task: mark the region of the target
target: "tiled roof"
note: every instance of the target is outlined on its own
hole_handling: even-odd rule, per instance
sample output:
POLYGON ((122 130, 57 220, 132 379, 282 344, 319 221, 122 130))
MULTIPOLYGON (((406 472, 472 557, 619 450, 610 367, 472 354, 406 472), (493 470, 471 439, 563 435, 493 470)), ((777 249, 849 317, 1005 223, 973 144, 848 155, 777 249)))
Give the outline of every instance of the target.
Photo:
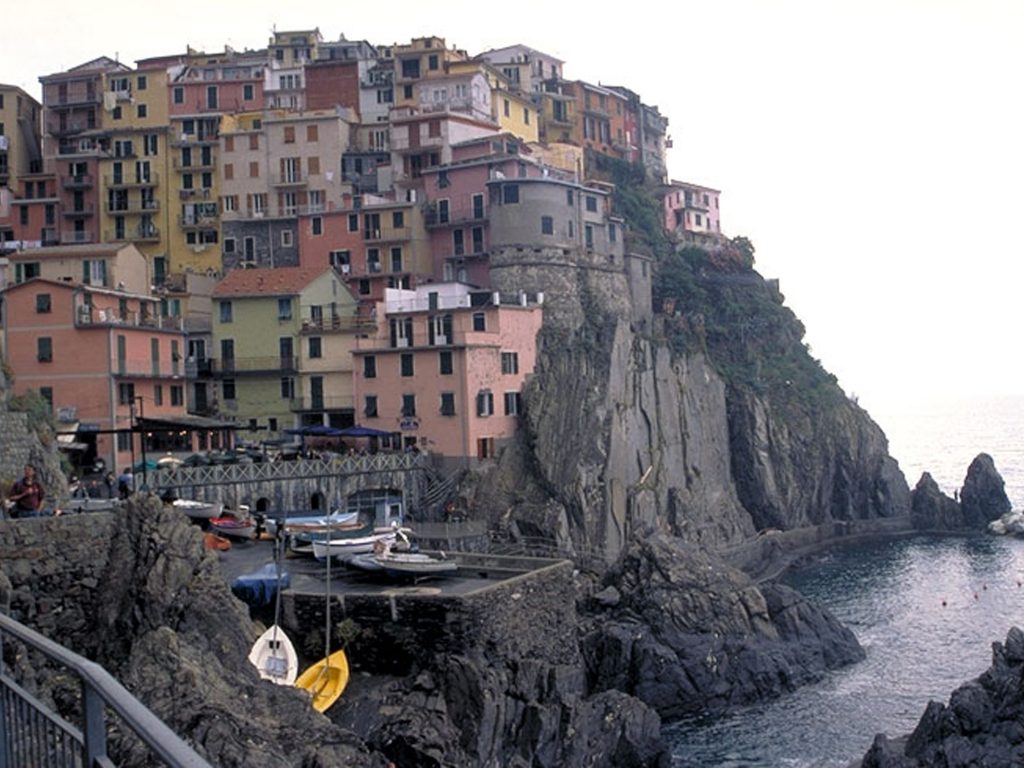
POLYGON ((297 294, 314 280, 330 270, 330 267, 293 267, 275 268, 233 269, 218 283, 213 292, 213 297, 252 296, 289 296, 297 294))

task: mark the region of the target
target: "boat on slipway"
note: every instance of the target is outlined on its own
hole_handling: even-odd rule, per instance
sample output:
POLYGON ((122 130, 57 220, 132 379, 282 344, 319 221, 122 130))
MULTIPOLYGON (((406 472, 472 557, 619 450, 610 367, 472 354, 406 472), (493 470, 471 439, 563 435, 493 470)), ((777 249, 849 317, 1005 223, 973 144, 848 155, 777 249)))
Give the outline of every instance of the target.
POLYGON ((304 671, 295 681, 295 686, 308 691, 312 696, 312 707, 322 713, 335 703, 347 685, 350 675, 348 662, 344 650, 339 650, 317 662, 304 671))
POLYGON ((172 502, 173 508, 181 512, 193 520, 208 520, 222 516, 224 507, 222 503, 216 502, 205 502, 196 500, 182 499, 177 499, 172 502))
POLYGON ((391 577, 417 580, 424 578, 451 575, 458 571, 458 565, 443 552, 423 552, 410 542, 406 535, 409 529, 397 529, 397 542, 381 541, 376 544, 372 552, 353 556, 346 561, 351 566, 365 571, 383 573, 391 577))
POLYGON ((380 542, 394 542, 398 528, 397 525, 388 527, 376 527, 371 524, 357 524, 345 526, 331 526, 327 536, 312 540, 313 555, 320 561, 328 557, 346 559, 354 555, 373 552, 375 546, 380 542))
POLYGON ((261 678, 276 684, 290 686, 296 683, 298 668, 298 658, 295 648, 283 630, 275 623, 257 639, 249 654, 248 659, 257 670, 261 678))

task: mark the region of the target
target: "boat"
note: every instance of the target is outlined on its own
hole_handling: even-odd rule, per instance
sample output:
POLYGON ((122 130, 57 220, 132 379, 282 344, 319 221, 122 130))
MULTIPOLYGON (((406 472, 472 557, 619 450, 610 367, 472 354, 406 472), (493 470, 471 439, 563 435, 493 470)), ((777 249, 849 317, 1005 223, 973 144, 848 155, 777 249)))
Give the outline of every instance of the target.
MULTIPOLYGON (((262 678, 278 685, 296 685, 298 666, 298 658, 294 647, 282 628, 275 623, 257 639, 248 656, 249 661, 254 665, 262 678)), ((346 678, 347 676, 347 659, 346 661, 346 678)))
POLYGON ((207 532, 203 533, 204 543, 205 550, 216 551, 226 551, 231 549, 231 543, 228 539, 211 532, 207 532))
POLYGON ((173 507, 193 519, 203 520, 207 520, 221 516, 223 509, 223 504, 218 502, 205 502, 194 500, 182 499, 178 499, 172 502, 173 507))
POLYGON ((349 678, 349 669, 346 655, 343 650, 338 650, 326 658, 315 663, 302 673, 295 681, 295 686, 308 691, 312 694, 312 706, 319 712, 323 713, 338 700, 347 685, 349 678))
POLYGON ((389 551, 385 553, 375 555, 376 560, 388 575, 395 577, 418 579, 433 576, 440 576, 451 575, 459 569, 456 562, 446 557, 445 553, 403 552, 389 551))
POLYGON ((236 538, 249 539, 254 538, 257 526, 256 521, 252 518, 240 518, 228 515, 209 519, 210 528, 214 531, 222 535, 236 538))
POLYGON ((264 522, 267 530, 272 536, 277 534, 278 526, 287 526, 291 531, 300 532, 307 527, 320 528, 326 525, 352 523, 356 521, 358 512, 346 512, 336 511, 328 515, 289 517, 284 519, 267 517, 264 522))
POLYGON ((354 555, 372 552, 378 542, 394 541, 396 534, 396 529, 392 527, 384 528, 376 528, 368 524, 358 526, 349 530, 335 529, 331 530, 331 538, 316 539, 312 541, 313 554, 319 561, 328 557, 346 559, 354 555))

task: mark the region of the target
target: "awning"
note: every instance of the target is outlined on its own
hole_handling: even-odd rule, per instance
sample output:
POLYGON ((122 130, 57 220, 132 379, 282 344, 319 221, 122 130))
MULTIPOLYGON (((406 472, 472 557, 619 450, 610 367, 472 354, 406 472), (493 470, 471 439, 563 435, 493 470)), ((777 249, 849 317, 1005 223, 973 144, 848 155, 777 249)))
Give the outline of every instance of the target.
POLYGON ((303 436, 326 437, 338 437, 343 435, 343 431, 335 428, 323 425, 308 425, 295 428, 284 429, 284 433, 303 436))
POLYGON ((347 437, 389 437, 392 433, 376 429, 358 425, 354 426, 338 430, 340 436, 347 437))
POLYGON ((179 416, 167 417, 152 417, 148 416, 139 419, 139 425, 149 425, 182 428, 196 430, 229 429, 237 429, 241 426, 237 422, 225 421, 206 417, 184 414, 179 416))

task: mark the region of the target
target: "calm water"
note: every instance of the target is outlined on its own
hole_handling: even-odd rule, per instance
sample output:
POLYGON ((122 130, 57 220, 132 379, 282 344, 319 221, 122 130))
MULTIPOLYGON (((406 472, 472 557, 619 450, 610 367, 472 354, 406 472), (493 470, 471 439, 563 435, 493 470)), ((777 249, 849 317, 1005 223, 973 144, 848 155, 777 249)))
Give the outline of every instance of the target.
MULTIPOLYGON (((930 698, 946 702, 953 688, 985 671, 991 660, 991 642, 1004 639, 1010 626, 1024 624, 1024 544, 1024 540, 996 538, 919 537, 835 551, 787 580, 789 584, 831 610, 856 633, 868 656, 864 662, 830 674, 823 681, 771 702, 743 709, 724 718, 695 718, 665 728, 673 750, 673 765, 730 768, 742 766, 846 766, 866 752, 876 732, 900 735, 913 729, 930 698)), ((1024 398, 1011 397, 979 401, 918 401, 872 412, 889 437, 891 449, 912 486, 926 469, 948 494, 961 486, 970 460, 982 450, 993 456, 1015 510, 1024 507, 1024 398)))

